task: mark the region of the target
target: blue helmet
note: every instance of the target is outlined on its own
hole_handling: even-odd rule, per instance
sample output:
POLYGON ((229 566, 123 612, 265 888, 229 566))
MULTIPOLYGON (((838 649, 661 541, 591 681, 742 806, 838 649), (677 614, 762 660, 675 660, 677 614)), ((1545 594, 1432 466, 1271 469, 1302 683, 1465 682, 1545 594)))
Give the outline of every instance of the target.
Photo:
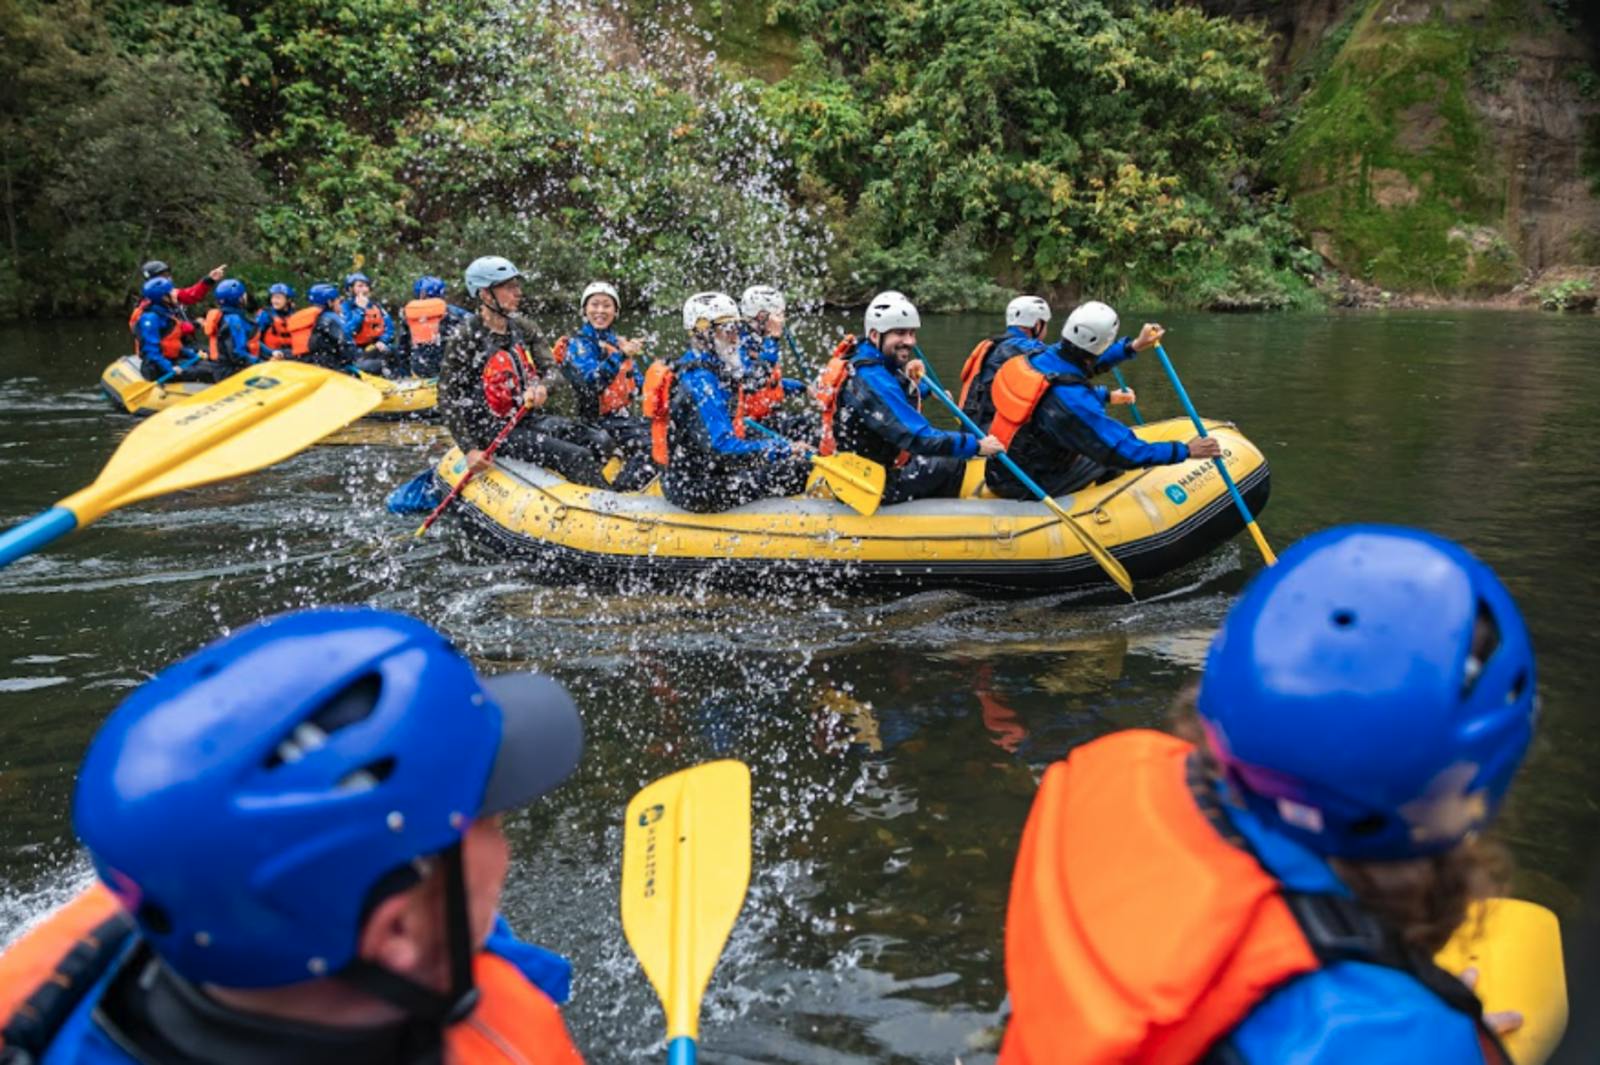
POLYGON ((229 278, 218 283, 214 292, 217 302, 222 305, 229 306, 239 306, 246 294, 246 288, 242 281, 229 278))
POLYGON ((308 290, 307 298, 310 303, 325 307, 329 306, 340 297, 339 291, 332 283, 320 282, 312 285, 308 290))
POLYGON ((292 286, 285 283, 274 283, 268 288, 269 295, 282 295, 290 299, 295 298, 296 293, 292 286))
POLYGON ((163 302, 174 290, 174 285, 170 277, 158 276, 145 281, 141 289, 143 298, 154 303, 163 302))
POLYGON ((446 284, 442 279, 431 275, 424 275, 416 280, 413 289, 414 298, 430 298, 443 296, 446 290, 446 284))
POLYGON ((371 286, 372 283, 371 278, 362 272, 357 271, 346 275, 343 285, 344 291, 349 291, 355 282, 363 282, 371 286))
POLYGON ((1228 615, 1209 652, 1197 706, 1213 747, 1250 808, 1281 831, 1323 855, 1361 860, 1389 860, 1441 853, 1483 828, 1493 818, 1529 745, 1536 716, 1533 649, 1523 620, 1509 593, 1486 565, 1452 542, 1421 531, 1385 526, 1350 526, 1323 531, 1299 542, 1254 580, 1228 615))
POLYGON ((390 883, 417 859, 441 854, 460 864, 458 844, 473 818, 521 806, 556 786, 577 765, 583 730, 571 698, 554 680, 529 673, 479 680, 468 661, 425 623, 387 611, 348 607, 292 612, 245 628, 170 666, 138 689, 113 712, 90 745, 75 788, 74 825, 101 878, 134 917, 142 934, 173 970, 188 980, 241 988, 280 986, 373 964, 356 960, 359 933, 376 885, 390 883))

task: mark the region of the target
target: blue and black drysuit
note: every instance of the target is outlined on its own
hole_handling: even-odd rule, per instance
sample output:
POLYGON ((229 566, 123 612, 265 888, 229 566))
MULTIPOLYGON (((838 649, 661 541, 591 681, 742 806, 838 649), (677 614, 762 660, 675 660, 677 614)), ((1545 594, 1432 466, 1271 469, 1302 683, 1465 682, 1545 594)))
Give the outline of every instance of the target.
MULTIPOLYGON (((626 408, 602 416, 600 407, 602 395, 616 379, 628 358, 620 349, 620 340, 614 330, 598 330, 586 320, 581 328, 569 336, 561 371, 573 391, 575 416, 604 431, 616 444, 625 457, 625 466, 614 481, 622 491, 640 487, 653 476, 649 420, 629 413, 626 408)), ((636 361, 631 371, 635 395, 643 385, 643 375, 636 361)))
POLYGON ((990 395, 993 378, 1003 364, 1011 358, 1020 355, 1030 356, 1045 351, 1047 346, 1043 340, 1029 335, 1028 331, 1018 326, 1010 326, 1005 333, 995 338, 974 378, 966 390, 962 410, 979 426, 987 429, 993 421, 995 410, 990 395))
MULTIPOLYGON (((316 321, 310 338, 308 354, 304 357, 304 361, 338 371, 348 371, 353 367, 366 368, 359 352, 351 338, 342 315, 330 307, 324 307, 316 321)), ((380 372, 375 369, 367 372, 380 372)))
POLYGON ((757 499, 798 494, 804 490, 810 463, 783 442, 765 437, 747 439, 739 437, 735 423, 738 383, 713 352, 690 350, 673 366, 673 383, 669 406, 670 425, 668 463, 662 477, 663 494, 676 505, 694 512, 722 511, 757 499))
MULTIPOLYGON (((1134 355, 1126 339, 1117 342, 1097 359, 1088 352, 1064 341, 1030 358, 1028 363, 1053 382, 1036 405, 1031 418, 1017 430, 1006 450, 1012 459, 1052 496, 1071 494, 1111 472, 1180 463, 1190 458, 1185 442, 1145 442, 1106 412, 1110 391, 1090 383, 1083 369, 1103 370, 1134 355)), ((1002 463, 991 461, 986 466, 986 484, 996 495, 1013 499, 1035 498, 1002 463)))
POLYGON ((918 498, 959 496, 967 460, 978 453, 979 438, 969 433, 936 429, 921 412, 919 385, 907 377, 902 366, 882 354, 869 340, 861 340, 847 360, 850 370, 838 396, 834 430, 837 451, 854 452, 886 466, 887 480, 882 502, 890 504, 918 498))
MULTIPOLYGON (((747 401, 771 388, 774 382, 774 374, 782 365, 782 349, 778 338, 760 335, 741 322, 740 327, 740 355, 744 370, 743 383, 747 401)), ((764 425, 789 438, 815 444, 818 426, 814 412, 778 410, 781 401, 774 396, 769 410, 762 410, 758 407, 750 412, 764 425)), ((803 380, 780 376, 777 381, 784 401, 791 396, 804 394, 807 386, 803 380)))
POLYGON ((147 380, 214 382, 227 375, 219 367, 200 359, 198 353, 187 345, 180 349, 179 361, 190 365, 179 366, 163 352, 163 339, 181 327, 179 313, 169 302, 150 303, 138 320, 136 334, 140 358, 140 374, 147 380))
POLYGON ((225 305, 221 307, 221 318, 216 337, 216 363, 230 374, 262 360, 250 351, 250 341, 256 334, 256 326, 245 311, 237 306, 225 305))

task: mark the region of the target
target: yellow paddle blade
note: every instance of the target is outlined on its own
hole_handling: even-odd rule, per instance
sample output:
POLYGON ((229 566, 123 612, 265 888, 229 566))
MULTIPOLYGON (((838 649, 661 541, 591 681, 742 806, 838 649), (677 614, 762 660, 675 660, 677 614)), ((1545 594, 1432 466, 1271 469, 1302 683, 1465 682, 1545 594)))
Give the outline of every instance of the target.
POLYGON ((124 440, 93 484, 58 503, 73 512, 81 528, 109 511, 139 500, 233 477, 274 464, 302 450, 371 410, 382 396, 352 377, 300 362, 275 362, 250 367, 199 393, 158 412, 136 427, 124 440))
POLYGON ((1133 593, 1132 579, 1125 567, 1097 540, 1071 517, 1069 513, 1053 499, 1041 494, 1041 499, 1069 529, 1077 538, 1091 556, 1121 589, 1131 597, 1133 593))
POLYGON ((1473 906, 1467 921, 1435 959, 1441 968, 1458 975, 1470 967, 1479 971, 1475 990, 1487 1013, 1514 1010, 1524 1015, 1523 1026, 1501 1038, 1516 1065, 1542 1065, 1552 1054, 1564 1033, 1569 1014, 1559 924, 1555 915, 1546 908, 1524 900, 1497 898, 1473 906))
POLYGON ((882 465, 854 453, 839 453, 831 456, 812 455, 811 459, 816 469, 823 475, 836 498, 864 516, 871 516, 881 504, 886 481, 886 471, 882 465))
POLYGON ((744 902, 750 871, 750 773, 739 761, 721 760, 686 769, 648 785, 631 800, 625 814, 620 912, 626 937, 663 1004, 669 1040, 682 1036, 697 1039, 701 998, 744 902))

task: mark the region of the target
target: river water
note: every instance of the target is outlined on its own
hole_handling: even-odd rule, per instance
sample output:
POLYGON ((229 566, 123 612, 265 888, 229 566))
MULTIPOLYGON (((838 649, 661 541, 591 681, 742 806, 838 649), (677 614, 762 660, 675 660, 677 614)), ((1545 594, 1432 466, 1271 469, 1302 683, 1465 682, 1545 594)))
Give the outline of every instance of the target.
MULTIPOLYGON (((222 631, 297 605, 355 601, 412 611, 443 628, 486 670, 538 666, 575 690, 588 723, 589 750, 574 780, 511 824, 515 862, 504 908, 518 931, 574 958, 577 980, 567 1020, 592 1061, 656 1059, 661 1015, 622 938, 617 909, 621 810, 637 787, 671 770, 714 757, 741 757, 755 772, 755 866, 749 900, 707 997, 702 1038, 708 1060, 824 1063, 985 1061, 1003 998, 1003 919, 1012 855, 1040 772, 1075 745, 1116 728, 1161 724, 1174 693, 1196 675, 1211 633, 1260 560, 1244 536, 1162 585, 1160 598, 1132 604, 1099 593, 996 600, 949 592, 803 598, 689 589, 666 594, 541 583, 519 565, 462 549, 448 523, 424 544, 406 539, 414 523, 383 511, 385 491, 420 470, 439 445, 397 444, 380 433, 365 445, 321 447, 247 479, 138 505, 0 574, 0 940, 72 892, 89 875, 67 819, 74 769, 97 723, 143 678, 222 631)), ((1201 412, 1237 421, 1271 460, 1274 490, 1260 523, 1279 550, 1314 529, 1354 520, 1414 523, 1462 540, 1501 572, 1527 612, 1539 653, 1542 731, 1500 827, 1518 862, 1517 890, 1562 914, 1576 987, 1568 1060, 1591 1060, 1594 957, 1586 943, 1600 899, 1600 793, 1591 641, 1600 629, 1598 320, 1480 311, 1285 317, 1173 316, 1169 347, 1201 412)), ((70 323, 0 328, 0 521, 11 524, 90 481, 130 425, 97 395, 98 371, 127 341, 119 323, 70 323)), ((929 321, 922 341, 948 381, 990 320, 959 315, 929 321)), ((1181 413, 1156 364, 1140 359, 1128 371, 1147 417, 1181 413)), ((819 354, 833 329, 813 320, 799 329, 804 347, 819 354)))

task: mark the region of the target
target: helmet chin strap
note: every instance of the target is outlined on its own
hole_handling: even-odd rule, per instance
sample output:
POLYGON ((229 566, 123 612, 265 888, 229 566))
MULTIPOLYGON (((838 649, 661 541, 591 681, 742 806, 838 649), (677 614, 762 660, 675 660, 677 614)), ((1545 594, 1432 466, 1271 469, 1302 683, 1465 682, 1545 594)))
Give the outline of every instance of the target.
POLYGON ((447 1027, 467 1017, 477 1005, 480 994, 474 983, 472 968, 474 951, 467 902, 461 844, 457 843, 441 854, 446 875, 444 906, 446 944, 450 957, 450 982, 448 991, 443 992, 369 960, 358 957, 338 974, 341 980, 394 1006, 413 1019, 447 1027))

